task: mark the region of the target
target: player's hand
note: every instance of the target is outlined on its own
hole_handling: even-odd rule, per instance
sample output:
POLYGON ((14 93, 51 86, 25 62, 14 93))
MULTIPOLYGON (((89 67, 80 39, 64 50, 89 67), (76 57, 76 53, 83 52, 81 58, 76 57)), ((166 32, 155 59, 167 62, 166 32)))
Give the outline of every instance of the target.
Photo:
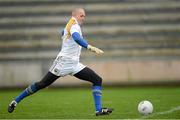
POLYGON ((90 45, 88 45, 87 49, 98 54, 100 54, 104 53, 103 50, 100 49, 90 45))

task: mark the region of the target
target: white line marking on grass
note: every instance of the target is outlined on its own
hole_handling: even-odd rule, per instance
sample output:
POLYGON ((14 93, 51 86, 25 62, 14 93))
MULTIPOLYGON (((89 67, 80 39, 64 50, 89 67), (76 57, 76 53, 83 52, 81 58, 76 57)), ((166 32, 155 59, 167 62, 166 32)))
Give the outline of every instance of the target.
POLYGON ((141 117, 144 118, 152 117, 158 115, 162 115, 171 113, 175 111, 179 111, 180 110, 180 106, 176 106, 178 107, 175 107, 167 111, 159 112, 149 115, 141 117))

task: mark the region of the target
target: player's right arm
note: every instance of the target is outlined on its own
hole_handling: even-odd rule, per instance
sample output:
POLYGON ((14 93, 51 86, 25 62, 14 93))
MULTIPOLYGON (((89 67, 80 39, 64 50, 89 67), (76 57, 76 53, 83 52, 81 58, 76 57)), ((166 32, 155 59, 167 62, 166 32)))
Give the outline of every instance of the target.
POLYGON ((79 33, 78 32, 74 32, 72 35, 73 38, 76 42, 77 43, 81 46, 89 50, 98 54, 104 53, 102 50, 91 45, 89 45, 87 41, 81 37, 79 33))
POLYGON ((85 48, 89 50, 98 54, 104 53, 102 50, 89 44, 88 43, 85 39, 83 39, 79 33, 78 29, 75 27, 73 25, 71 29, 74 29, 72 30, 71 31, 72 38, 75 40, 76 43, 85 48))

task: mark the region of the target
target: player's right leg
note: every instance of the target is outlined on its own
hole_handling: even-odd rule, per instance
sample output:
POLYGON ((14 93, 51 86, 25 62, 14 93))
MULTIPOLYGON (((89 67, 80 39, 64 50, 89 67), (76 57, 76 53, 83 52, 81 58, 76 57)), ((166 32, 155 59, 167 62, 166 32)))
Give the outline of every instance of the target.
POLYGON ((50 72, 48 72, 41 81, 34 83, 29 86, 23 91, 9 104, 8 108, 8 112, 11 113, 13 112, 17 104, 22 100, 28 96, 32 94, 33 94, 39 90, 44 88, 48 86, 54 82, 55 80, 59 78, 60 77, 53 74, 50 72))
POLYGON ((113 109, 111 108, 103 108, 102 105, 101 101, 102 91, 102 78, 92 70, 90 68, 86 67, 85 68, 78 72, 79 73, 74 74, 75 77, 80 79, 83 80, 91 82, 93 85, 92 89, 93 95, 95 106, 95 110, 96 116, 105 115, 110 115, 108 114, 112 113, 113 109))

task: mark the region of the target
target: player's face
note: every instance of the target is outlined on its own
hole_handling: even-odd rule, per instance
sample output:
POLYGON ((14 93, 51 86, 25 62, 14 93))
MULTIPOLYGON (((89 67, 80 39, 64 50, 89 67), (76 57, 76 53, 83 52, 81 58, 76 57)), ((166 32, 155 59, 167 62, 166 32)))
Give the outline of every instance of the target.
POLYGON ((78 12, 80 13, 77 15, 77 20, 80 25, 82 25, 84 23, 85 19, 85 11, 83 10, 78 12))

